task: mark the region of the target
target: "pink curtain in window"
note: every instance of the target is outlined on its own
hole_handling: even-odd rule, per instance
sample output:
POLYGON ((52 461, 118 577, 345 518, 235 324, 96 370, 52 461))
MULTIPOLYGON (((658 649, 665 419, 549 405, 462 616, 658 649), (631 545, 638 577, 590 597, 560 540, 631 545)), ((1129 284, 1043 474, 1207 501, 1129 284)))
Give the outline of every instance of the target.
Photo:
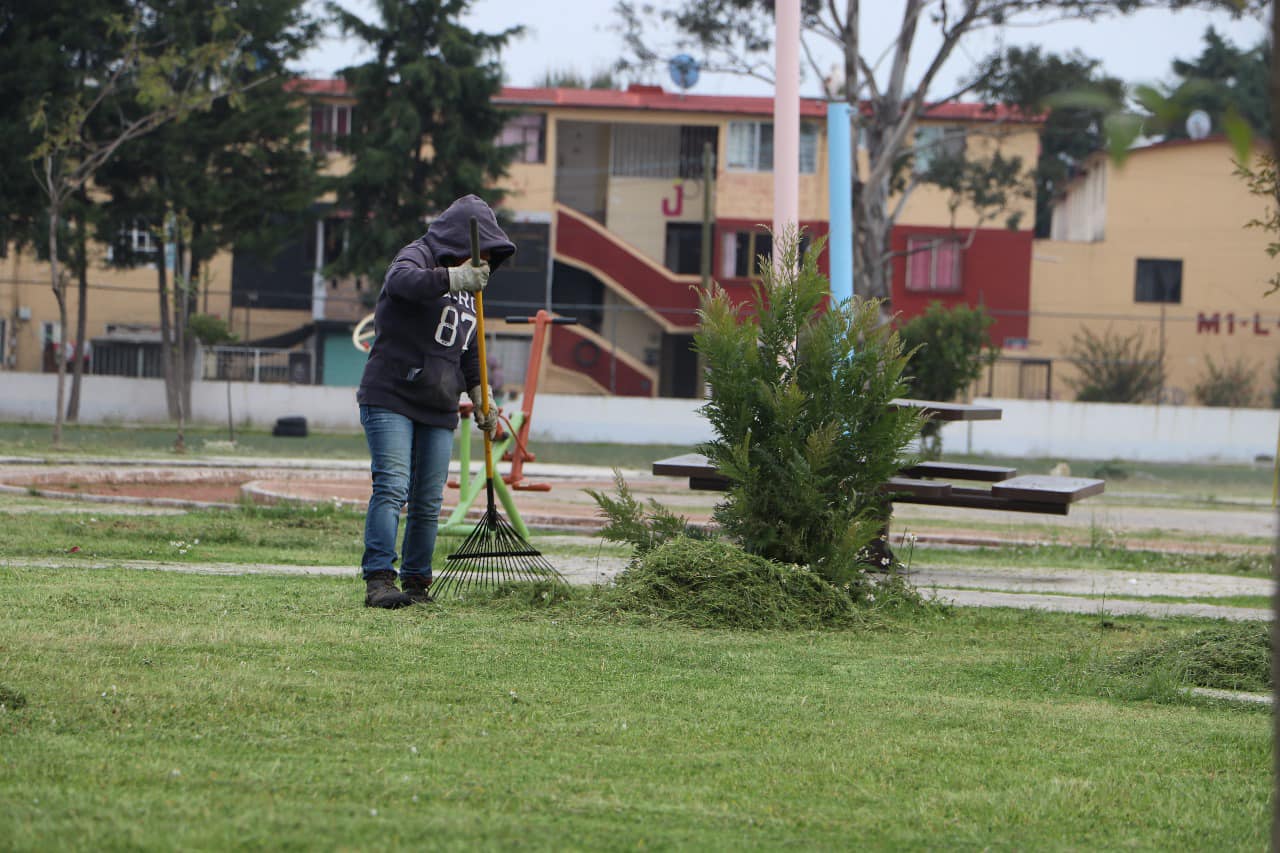
POLYGON ((936 260, 937 258, 934 287, 934 291, 960 291, 960 244, 953 241, 943 241, 938 244, 935 250, 936 260))
POLYGON ((908 240, 907 272, 906 285, 908 290, 917 291, 927 291, 932 289, 932 270, 933 252, 928 249, 931 240, 914 238, 908 240))

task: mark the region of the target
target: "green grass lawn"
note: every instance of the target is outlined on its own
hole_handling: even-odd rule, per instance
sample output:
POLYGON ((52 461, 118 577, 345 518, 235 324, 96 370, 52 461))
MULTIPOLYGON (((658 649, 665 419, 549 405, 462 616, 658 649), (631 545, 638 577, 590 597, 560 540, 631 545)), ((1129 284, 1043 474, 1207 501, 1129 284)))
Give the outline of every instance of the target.
MULTIPOLYGON (((52 428, 44 424, 0 423, 0 455, 25 456, 73 460, 92 456, 184 458, 194 460, 211 457, 270 458, 306 458, 320 460, 368 460, 368 448, 361 432, 312 432, 306 437, 276 437, 263 430, 237 430, 235 448, 226 447, 228 435, 226 428, 189 427, 184 431, 187 453, 179 457, 173 451, 176 430, 172 427, 66 425, 61 446, 54 448, 50 443, 52 428)), ((690 451, 686 445, 614 445, 610 444, 535 442, 530 448, 539 462, 647 469, 654 460, 690 451)), ((480 459, 478 441, 473 443, 473 458, 480 459)))
POLYGON ((1106 676, 1105 662, 1205 623, 1094 618, 1007 611, 959 611, 878 621, 863 629, 812 633, 702 631, 603 613, 586 594, 544 611, 482 602, 388 612, 363 609, 355 578, 184 575, 174 572, 0 569, 0 836, 6 849, 448 848, 617 849, 952 849, 1257 849, 1266 844, 1270 777, 1269 713, 1106 676))

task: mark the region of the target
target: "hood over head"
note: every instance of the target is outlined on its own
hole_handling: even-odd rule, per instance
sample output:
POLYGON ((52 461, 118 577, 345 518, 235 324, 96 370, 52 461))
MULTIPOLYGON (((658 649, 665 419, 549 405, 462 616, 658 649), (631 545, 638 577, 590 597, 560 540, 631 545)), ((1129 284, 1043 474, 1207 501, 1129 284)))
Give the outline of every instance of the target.
POLYGON ((469 194, 456 200, 443 212, 431 222, 423 238, 436 260, 446 266, 471 256, 469 220, 474 217, 478 220, 480 249, 489 253, 489 265, 491 270, 495 270, 516 252, 515 246, 498 224, 495 214, 488 204, 474 194, 469 194))

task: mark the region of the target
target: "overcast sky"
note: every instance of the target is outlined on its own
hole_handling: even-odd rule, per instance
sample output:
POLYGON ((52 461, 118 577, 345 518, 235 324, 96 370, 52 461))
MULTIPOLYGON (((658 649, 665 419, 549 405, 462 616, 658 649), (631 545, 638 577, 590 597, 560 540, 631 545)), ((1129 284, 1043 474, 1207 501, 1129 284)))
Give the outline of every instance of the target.
MULTIPOLYGON (((1198 56, 1206 28, 1212 25, 1238 46, 1251 47, 1267 36, 1265 20, 1235 20, 1222 13, 1186 12, 1144 12, 1133 16, 1094 22, 1062 22, 970 36, 947 64, 931 96, 942 96, 971 71, 977 61, 997 48, 999 36, 1009 45, 1040 44, 1046 51, 1064 53, 1074 48, 1102 61, 1106 72, 1132 83, 1153 83, 1169 79, 1172 59, 1198 56)), ((621 39, 611 29, 616 20, 612 0, 475 0, 465 23, 473 29, 492 32, 518 24, 526 26, 526 35, 510 44, 502 56, 508 85, 531 86, 548 70, 573 70, 584 76, 609 67, 622 51, 621 39)), ((299 69, 310 76, 331 77, 341 68, 370 58, 357 44, 331 37, 303 57, 299 69)), ((870 56, 879 56, 892 41, 900 16, 900 4, 877 0, 875 7, 892 9, 892 14, 875 15, 865 12, 861 37, 870 56)), ((700 94, 769 94, 768 86, 760 82, 727 75, 704 75, 691 91, 700 94)), ((369 20, 375 17, 372 0, 340 0, 343 6, 369 20)), ((919 63, 931 58, 936 41, 927 40, 923 27, 913 55, 919 63)), ((817 96, 821 92, 816 76, 806 73, 801 94, 817 96)), ((660 71, 652 81, 674 89, 666 73, 660 71)), ((824 56, 824 66, 836 61, 836 55, 824 56)))

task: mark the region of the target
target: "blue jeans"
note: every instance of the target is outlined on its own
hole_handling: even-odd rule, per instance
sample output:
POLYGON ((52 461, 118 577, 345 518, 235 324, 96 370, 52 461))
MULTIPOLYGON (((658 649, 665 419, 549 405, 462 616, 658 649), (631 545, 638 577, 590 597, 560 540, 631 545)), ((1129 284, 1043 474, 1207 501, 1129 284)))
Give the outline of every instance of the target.
POLYGON ((429 581, 432 575, 432 557, 436 541, 438 521, 453 443, 453 430, 420 424, 402 415, 380 407, 360 405, 360 417, 371 455, 372 493, 367 510, 364 535, 365 548, 361 563, 362 576, 366 579, 374 572, 394 571, 400 510, 408 504, 401 563, 401 577, 419 576, 429 581))

